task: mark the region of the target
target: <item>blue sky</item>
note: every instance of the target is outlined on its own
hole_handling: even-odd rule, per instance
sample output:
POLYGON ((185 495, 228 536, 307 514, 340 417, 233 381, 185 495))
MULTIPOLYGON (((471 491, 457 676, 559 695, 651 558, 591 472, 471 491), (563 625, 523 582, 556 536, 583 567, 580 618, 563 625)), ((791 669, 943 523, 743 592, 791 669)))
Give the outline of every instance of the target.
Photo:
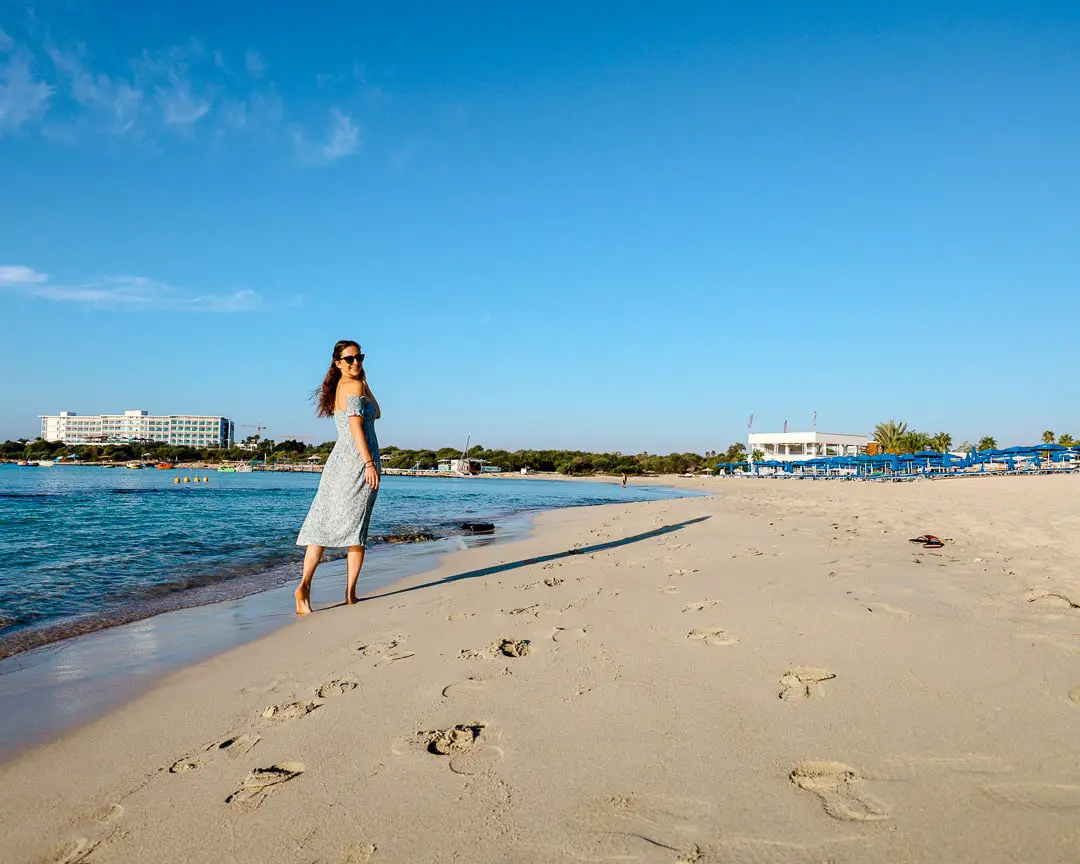
POLYGON ((824 431, 863 432, 891 416, 958 441, 993 434, 1002 446, 1036 439, 1044 428, 1080 435, 1075 328, 1079 320, 1080 8, 1075 2, 722 2, 686 4, 144 3, 81 0, 33 5, 0 0, 0 365, 0 438, 36 434, 39 412, 206 412, 269 426, 268 436, 332 436, 306 400, 339 337, 363 342, 373 388, 385 407, 380 440, 405 446, 473 444, 660 452, 719 448, 744 437, 749 413, 757 431, 807 427, 814 409, 824 431))

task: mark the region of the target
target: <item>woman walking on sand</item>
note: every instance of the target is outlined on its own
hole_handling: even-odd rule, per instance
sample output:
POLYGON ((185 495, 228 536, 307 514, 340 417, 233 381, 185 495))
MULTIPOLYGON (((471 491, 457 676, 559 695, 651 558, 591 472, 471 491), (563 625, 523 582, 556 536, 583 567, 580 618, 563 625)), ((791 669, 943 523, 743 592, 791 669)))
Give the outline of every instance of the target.
POLYGON ((306 545, 302 581, 295 591, 296 612, 301 615, 311 613, 310 598, 311 583, 326 547, 347 547, 347 575, 346 604, 357 603, 355 589, 364 558, 370 519, 379 487, 381 466, 374 422, 381 417, 381 410, 368 384, 363 366, 364 356, 357 341, 341 340, 334 345, 330 367, 321 385, 313 394, 318 416, 334 418, 339 438, 326 461, 316 495, 296 541, 297 545, 306 545))

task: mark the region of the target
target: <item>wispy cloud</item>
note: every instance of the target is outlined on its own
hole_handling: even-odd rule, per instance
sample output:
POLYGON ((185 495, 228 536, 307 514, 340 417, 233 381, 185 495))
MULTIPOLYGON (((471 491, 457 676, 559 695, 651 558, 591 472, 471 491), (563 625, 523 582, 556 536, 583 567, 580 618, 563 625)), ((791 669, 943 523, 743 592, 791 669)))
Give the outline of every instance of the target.
MULTIPOLYGON (((369 82, 362 63, 337 76, 319 76, 320 85, 334 80, 340 90, 322 121, 293 120, 269 72, 272 64, 254 47, 231 59, 220 50, 209 50, 196 40, 158 50, 146 49, 133 58, 94 53, 92 46, 71 42, 36 41, 25 34, 21 41, 0 29, 0 137, 16 130, 74 146, 102 136, 135 141, 150 152, 157 152, 175 137, 199 140, 218 148, 230 141, 255 141, 292 155, 303 165, 331 165, 359 152, 364 138, 354 111, 374 111, 393 102, 388 90, 369 82)), ((403 163, 411 155, 405 151, 394 160, 403 163)))
POLYGON ((261 77, 266 71, 267 65, 264 59, 260 53, 249 48, 245 53, 245 67, 249 73, 255 77, 261 77))
POLYGON ((137 276, 113 276, 78 284, 56 284, 46 275, 23 265, 0 266, 0 288, 14 289, 25 295, 61 302, 67 302, 86 306, 143 311, 165 311, 241 312, 262 306, 260 295, 248 289, 239 289, 223 294, 200 294, 175 287, 160 281, 137 276))
POLYGON ((71 98, 89 114, 83 119, 95 122, 100 121, 107 132, 114 134, 142 133, 143 129, 141 123, 146 105, 143 92, 138 82, 101 73, 93 74, 86 69, 79 54, 75 52, 65 52, 54 46, 49 46, 48 53, 57 72, 65 78, 69 85, 71 98))
POLYGON ((0 28, 0 133, 17 130, 28 121, 44 113, 54 88, 35 74, 32 55, 18 47, 9 35, 0 28))
POLYGON ((353 154, 358 150, 361 143, 361 130, 351 117, 336 107, 331 107, 329 114, 329 119, 324 139, 319 142, 310 141, 300 129, 294 128, 293 132, 298 154, 301 160, 310 164, 323 165, 330 164, 353 154))

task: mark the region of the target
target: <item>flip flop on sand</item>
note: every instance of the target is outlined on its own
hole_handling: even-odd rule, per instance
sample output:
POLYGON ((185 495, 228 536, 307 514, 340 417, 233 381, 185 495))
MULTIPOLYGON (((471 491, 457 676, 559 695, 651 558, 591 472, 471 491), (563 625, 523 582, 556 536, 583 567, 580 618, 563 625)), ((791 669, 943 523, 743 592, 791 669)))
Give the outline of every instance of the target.
POLYGON ((925 534, 915 538, 910 538, 909 542, 922 544, 926 548, 941 548, 944 544, 937 536, 930 534, 925 534))

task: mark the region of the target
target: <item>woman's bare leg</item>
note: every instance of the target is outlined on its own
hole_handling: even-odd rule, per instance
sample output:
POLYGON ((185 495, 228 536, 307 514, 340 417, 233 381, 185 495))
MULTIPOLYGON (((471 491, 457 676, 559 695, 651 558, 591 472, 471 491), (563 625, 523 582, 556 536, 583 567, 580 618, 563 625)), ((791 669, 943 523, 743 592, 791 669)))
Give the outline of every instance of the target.
POLYGON ((303 565, 302 580, 299 586, 295 589, 294 594, 296 605, 296 611, 299 616, 311 612, 310 599, 311 585, 317 566, 321 562, 325 547, 314 545, 308 545, 306 551, 303 565))
POLYGON ((351 605, 358 602, 355 590, 360 571, 364 562, 365 552, 365 546, 349 546, 347 552, 347 580, 346 603, 351 605))

